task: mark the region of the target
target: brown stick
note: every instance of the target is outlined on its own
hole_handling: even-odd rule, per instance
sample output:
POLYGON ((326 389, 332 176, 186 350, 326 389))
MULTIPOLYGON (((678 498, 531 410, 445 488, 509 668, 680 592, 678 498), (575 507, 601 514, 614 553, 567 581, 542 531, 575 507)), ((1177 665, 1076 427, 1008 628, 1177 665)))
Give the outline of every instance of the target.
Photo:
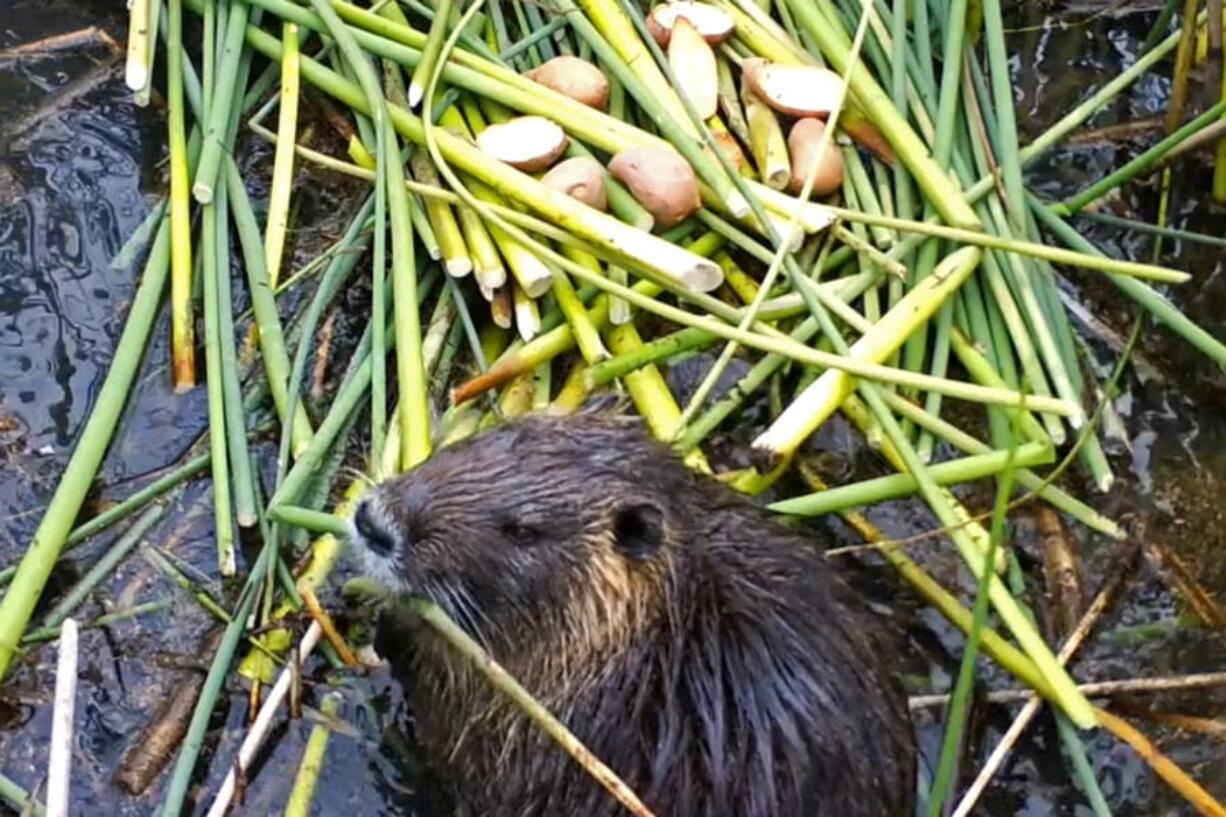
MULTIPOLYGON (((115 784, 129 795, 142 794, 158 776, 179 747, 187 731, 205 676, 203 672, 192 671, 184 676, 173 688, 154 719, 150 721, 124 757, 114 777, 115 784)), ((210 633, 201 646, 201 655, 210 655, 215 652, 223 631, 219 626, 210 633)))
POLYGON ((492 365, 486 372, 459 385, 452 390, 451 397, 453 406, 458 406, 478 396, 491 389, 496 388, 510 381, 527 369, 526 365, 519 359, 518 355, 513 355, 492 365))
POLYGON ((1164 123, 1160 117, 1149 117, 1086 131, 1070 136, 1066 142, 1075 145, 1082 145, 1104 143, 1114 143, 1122 141, 1141 139, 1162 128, 1164 123))
POLYGON ((0 51, 0 62, 5 62, 20 58, 36 58, 49 56, 58 52, 77 49, 96 44, 103 44, 116 56, 122 55, 123 50, 106 31, 96 26, 91 26, 80 30, 53 35, 34 41, 22 44, 0 51))
POLYGON ((324 636, 336 650, 342 661, 348 666, 358 666, 360 662, 336 629, 334 622, 320 604, 312 589, 304 583, 300 583, 298 590, 310 615, 319 625, 324 636))
POLYGON ((1152 769, 1203 814, 1215 817, 1226 817, 1226 809, 1219 802, 1165 755, 1139 731, 1125 720, 1097 706, 1095 710, 1099 723, 1110 731, 1118 738, 1131 746, 1152 769))
POLYGON ((1147 544, 1145 551, 1148 558, 1168 576, 1173 587, 1205 625, 1212 628, 1226 628, 1226 611, 1197 580, 1193 572, 1179 556, 1164 542, 1152 541, 1147 544))
POLYGON ((322 400, 328 364, 331 358, 331 352, 336 320, 338 312, 332 310, 319 330, 316 358, 312 373, 310 394, 313 400, 322 400))
POLYGON ((1184 0, 1181 18, 1183 24, 1177 47, 1175 65, 1167 111, 1164 121, 1166 132, 1171 133, 1177 130, 1182 120, 1187 101, 1190 73, 1194 55, 1194 45, 1197 28, 1195 21, 1200 0, 1184 0))
POLYGON ((1031 508, 1043 555, 1043 568, 1052 639, 1058 641, 1076 628, 1081 617, 1085 598, 1080 560, 1067 536, 1059 514, 1046 503, 1037 503, 1031 508))
POLYGON ((1119 707, 1128 715, 1175 728, 1182 731, 1208 735, 1219 740, 1226 740, 1226 721, 1219 719, 1195 716, 1177 713, 1153 712, 1140 707, 1124 707, 1119 707))

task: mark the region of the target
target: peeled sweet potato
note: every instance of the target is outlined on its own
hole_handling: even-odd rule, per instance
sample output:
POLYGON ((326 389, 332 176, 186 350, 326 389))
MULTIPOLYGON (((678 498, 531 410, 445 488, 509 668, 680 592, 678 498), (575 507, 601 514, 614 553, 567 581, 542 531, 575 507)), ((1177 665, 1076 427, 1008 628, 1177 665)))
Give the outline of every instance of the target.
POLYGON ((607 109, 610 90, 608 80, 600 69, 591 63, 574 56, 562 55, 549 60, 540 66, 525 73, 525 77, 585 104, 602 111, 607 109))
POLYGON ((654 216, 657 225, 666 228, 676 225, 698 210, 701 205, 698 181, 690 165, 675 151, 662 147, 636 147, 617 153, 609 164, 610 173, 630 190, 635 199, 654 216))
POLYGON ((591 207, 603 211, 607 209, 607 198, 604 180, 604 168, 595 159, 580 156, 565 160, 553 167, 542 179, 544 183, 591 207))
MULTIPOLYGON (((825 123, 815 117, 797 120, 788 135, 788 147, 791 160, 791 177, 788 184, 789 191, 794 194, 802 192, 807 176, 818 159, 817 152, 822 135, 826 128, 825 123)), ((837 144, 831 140, 822 154, 810 195, 818 198, 830 195, 841 187, 844 173, 842 153, 837 144)))
POLYGON ((477 145, 485 153, 523 171, 532 172, 543 170, 551 166, 567 148, 569 141, 562 128, 550 120, 540 116, 521 116, 500 124, 490 126, 477 136, 477 145))

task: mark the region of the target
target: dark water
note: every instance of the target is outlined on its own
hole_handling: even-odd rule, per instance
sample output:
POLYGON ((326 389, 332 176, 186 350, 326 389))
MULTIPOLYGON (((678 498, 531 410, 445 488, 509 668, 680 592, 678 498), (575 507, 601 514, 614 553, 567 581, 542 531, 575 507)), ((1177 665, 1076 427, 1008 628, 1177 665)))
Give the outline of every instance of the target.
MULTIPOLYGON (((0 67, 0 567, 18 558, 58 477, 108 366, 138 270, 110 268, 110 259, 163 191, 163 123, 156 111, 135 108, 122 82, 120 63, 102 46, 43 59, 23 59, 0 67)), ((1199 354, 1160 329, 1146 334, 1140 353, 1148 365, 1133 367, 1117 405, 1124 433, 1109 446, 1119 483, 1095 503, 1118 519, 1144 519, 1151 537, 1172 546, 1211 592, 1226 592, 1222 492, 1226 471, 1226 390, 1222 375, 1199 354)), ((182 597, 170 611, 83 635, 73 814, 149 814, 156 807, 164 778, 141 798, 123 795, 110 776, 176 678, 200 662, 198 647, 211 622, 182 597)), ((1226 667, 1226 644, 1218 634, 1176 625, 1182 606, 1157 571, 1144 565, 1082 652, 1075 674, 1087 680, 1209 671, 1226 667), (1158 635, 1124 641, 1125 628, 1165 623, 1158 635)), ((340 713, 358 732, 334 734, 315 802, 318 814, 374 815, 408 813, 391 805, 413 782, 412 757, 401 750, 402 706, 385 677, 340 680, 346 696, 340 713)), ((1083 28, 1021 32, 1013 36, 1020 124, 1028 139, 1129 62, 1153 15, 1142 13, 1102 18, 1083 28)), ((170 392, 166 363, 168 330, 164 317, 155 330, 146 365, 99 479, 102 497, 123 497, 132 481, 174 461, 204 429, 203 389, 179 398, 170 392)), ((1051 722, 1040 717, 984 801, 983 814, 1089 814, 1083 798, 1070 783, 1051 722)), ((8 682, 0 698, 0 770, 28 789, 40 783, 49 731, 54 650, 41 650, 8 682)), ((1173 815, 1193 812, 1129 750, 1102 734, 1088 748, 1105 793, 1116 815, 1173 815)), ((11 0, 0 4, 0 49, 93 23, 122 39, 125 28, 119 3, 11 0)), ((1193 281, 1171 293, 1181 308, 1220 337, 1226 336, 1226 293, 1219 252, 1168 241, 1162 261, 1193 273, 1193 281)), ((201 572, 210 591, 226 595, 214 574, 208 488, 193 487, 152 539, 201 572)), ((280 813, 310 726, 310 720, 281 725, 236 814, 280 813)), ((1052 197, 1076 189, 1125 160, 1134 147, 1092 144, 1056 152, 1031 169, 1033 187, 1052 197)), ((936 692, 948 688, 960 642, 937 619, 902 596, 894 605, 915 622, 913 668, 936 692)), ((1208 202, 1208 167, 1193 156, 1175 174, 1172 221, 1178 226, 1223 235, 1224 214, 1208 202)), ((1145 731, 1213 793, 1226 799, 1226 765, 1220 745, 1144 724, 1145 731)), ((163 576, 134 556, 119 568, 89 603, 91 612, 172 595, 163 576)), ((237 686, 219 711, 200 783, 212 790, 223 776, 244 724, 245 694, 237 686)), ((1069 295, 1122 335, 1134 308, 1089 273, 1069 277, 1069 295)), ((1153 75, 1092 122, 1100 126, 1151 116, 1164 110, 1167 80, 1153 75)), ((1221 714, 1226 692, 1204 692, 1137 699, 1157 710, 1212 716, 1221 714)), ((890 534, 918 533, 930 524, 914 503, 889 503, 869 515, 890 534)), ((1116 560, 1116 545, 1074 529, 1094 589, 1116 560)), ((318 176, 300 187, 304 225, 327 220, 334 180, 318 176)), ((1081 224, 1095 241, 1130 256, 1148 257, 1151 240, 1081 224)), ((989 752, 1013 713, 994 707, 976 733, 977 758, 989 752)), ((1133 184, 1125 191, 1124 210, 1152 221, 1158 195, 1150 185, 1133 184)), ((925 715, 917 725, 930 763, 934 764, 942 726, 925 715)), ((79 567, 56 572, 52 588, 68 586, 106 542, 79 550, 79 567)), ((1104 373, 1115 359, 1110 341, 1092 332, 1084 335, 1104 373)), ((947 579, 965 584, 966 576, 930 553, 922 558, 947 579)), ((860 465, 865 458, 830 435, 831 453, 860 465)), ((1017 25, 1044 25, 1043 12, 1022 3, 1017 25)))

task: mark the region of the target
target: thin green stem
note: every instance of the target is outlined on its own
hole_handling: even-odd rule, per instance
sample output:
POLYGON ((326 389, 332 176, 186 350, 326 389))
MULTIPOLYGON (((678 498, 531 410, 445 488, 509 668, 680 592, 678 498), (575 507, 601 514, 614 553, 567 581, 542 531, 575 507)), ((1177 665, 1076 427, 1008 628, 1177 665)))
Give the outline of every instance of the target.
POLYGON ((42 620, 42 625, 47 628, 57 628, 114 569, 141 540, 148 531, 162 518, 165 509, 159 505, 154 505, 146 510, 136 519, 128 530, 123 533, 107 551, 73 587, 56 606, 52 608, 42 620))
POLYGON ((1012 486, 1017 445, 1009 447, 1005 468, 1000 478, 993 511, 989 544, 978 578, 978 585, 971 623, 953 693, 938 763, 938 769, 929 799, 927 813, 929 817, 941 817, 944 800, 952 794, 954 771, 959 754, 963 728, 970 704, 970 695, 974 680, 982 632, 986 624, 989 602, 989 587, 995 577, 992 567, 996 551, 1004 545, 1006 511, 1012 486))

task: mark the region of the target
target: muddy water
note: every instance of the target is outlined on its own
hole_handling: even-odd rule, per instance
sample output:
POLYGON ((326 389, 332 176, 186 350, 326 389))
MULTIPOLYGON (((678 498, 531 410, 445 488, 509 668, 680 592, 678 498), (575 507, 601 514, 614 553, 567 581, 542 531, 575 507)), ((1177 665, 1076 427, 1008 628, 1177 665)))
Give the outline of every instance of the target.
MULTIPOLYGON (((134 108, 123 86, 118 61, 102 45, 48 58, 27 58, 0 65, 0 567, 18 558, 61 471, 108 365, 138 270, 110 268, 110 259, 162 192, 163 124, 156 112, 134 108)), ((1173 547, 1211 592, 1226 594, 1226 536, 1221 499, 1226 472, 1226 381, 1210 363, 1160 329, 1148 332, 1116 406, 1123 424, 1109 446, 1118 485, 1096 501, 1108 514, 1146 522, 1151 536, 1173 547)), ((110 782, 112 773, 174 681, 199 666, 198 648, 211 623, 180 596, 172 610, 83 635, 73 814, 152 814, 165 780, 137 798, 123 794, 110 782)), ((341 715, 355 730, 334 735, 315 813, 360 816, 415 812, 395 804, 416 787, 415 758, 403 749, 401 702, 385 678, 331 678, 346 690, 341 715)), ((1089 680, 1218 670, 1226 665, 1223 638, 1182 623, 1183 608, 1157 572, 1144 565, 1077 664, 1077 676, 1089 680)), ((1084 27, 1013 34, 1020 126, 1031 137, 1129 62, 1152 14, 1103 17, 1084 27)), ((140 382, 100 477, 99 499, 122 497, 141 478, 177 459, 203 429, 203 390, 179 398, 171 394, 165 367, 168 330, 159 323, 140 382)), ((1089 814, 1083 798, 1069 781, 1054 729, 1044 721, 1029 734, 984 801, 986 814, 1089 814)), ((30 789, 40 784, 49 722, 53 650, 36 651, 0 693, 0 771, 30 789)), ((1115 815, 1191 814, 1137 758, 1106 736, 1090 742, 1091 759, 1115 815)), ((111 3, 64 0, 11 0, 0 7, 0 49, 94 23, 120 36, 125 26, 111 3)), ((1168 241, 1162 261, 1193 272, 1194 280, 1171 294, 1182 308, 1220 337, 1226 337, 1226 290, 1218 251, 1168 241)), ((172 520, 151 537, 199 572, 202 583, 220 597, 234 591, 215 580, 207 487, 195 486, 184 495, 172 520)), ((279 813, 309 728, 310 720, 282 726, 249 787, 242 814, 279 813)), ((911 621, 915 647, 910 665, 919 691, 944 690, 956 668, 957 641, 933 615, 902 600, 900 618, 911 621)), ((1133 147, 1094 143, 1056 152, 1033 169, 1031 182, 1052 198, 1076 189, 1124 160, 1133 147)), ((1077 272, 1069 276, 1067 294, 1107 324, 1083 333, 1095 362, 1106 371, 1115 359, 1111 332, 1124 335, 1133 311, 1108 284, 1077 272)), ((1208 169, 1193 158, 1175 175, 1174 224, 1222 236, 1224 216, 1208 203, 1208 169)), ((117 570, 90 602, 90 614, 172 595, 161 575, 135 556, 117 570)), ((1219 797, 1226 797, 1226 765, 1220 745, 1148 726, 1163 748, 1219 797)), ((217 713, 202 786, 216 786, 243 725, 245 695, 235 686, 217 713)), ((1164 108, 1166 80, 1149 77, 1092 123, 1099 127, 1154 115, 1164 108)), ((1226 705, 1226 692, 1202 692, 1137 700, 1158 710, 1214 716, 1226 705)), ((917 533, 929 524, 914 503, 893 503, 873 509, 871 516, 891 534, 917 533)), ((1094 588, 1116 560, 1116 545, 1074 529, 1094 588)), ((1149 257, 1151 240, 1083 224, 1095 241, 1130 256, 1149 257)), ((300 186, 305 223, 335 208, 326 192, 335 182, 322 178, 300 186)), ((1130 185, 1120 206, 1143 220, 1155 217, 1157 196, 1152 186, 1130 185)), ((989 752, 1010 718, 997 707, 975 731, 974 758, 989 752)), ((831 459, 845 459, 853 475, 872 459, 833 432, 825 437, 831 459)), ((52 590, 68 586, 107 542, 86 545, 53 579, 52 590)), ((934 764, 942 725, 927 715, 917 723, 928 763, 934 764)), ((922 558, 955 583, 967 578, 930 552, 922 558)), ((1052 21, 1033 9, 1016 26, 1041 26, 1052 21)), ((840 544, 855 541, 832 523, 824 526, 840 544)))

